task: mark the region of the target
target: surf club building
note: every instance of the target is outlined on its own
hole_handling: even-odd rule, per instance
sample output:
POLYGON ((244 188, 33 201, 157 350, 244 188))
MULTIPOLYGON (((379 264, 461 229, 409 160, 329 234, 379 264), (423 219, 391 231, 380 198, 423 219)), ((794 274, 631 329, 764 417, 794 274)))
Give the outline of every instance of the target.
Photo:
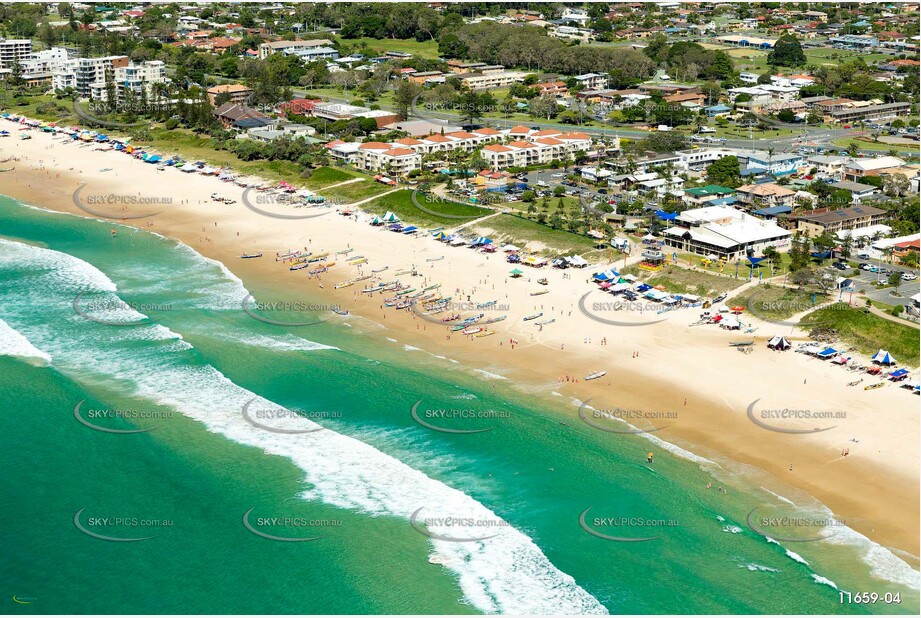
POLYGON ((764 220, 728 206, 706 206, 701 208, 686 210, 673 219, 674 225, 663 232, 666 246, 689 253, 733 260, 761 254, 765 248, 770 246, 781 252, 789 250, 792 233, 773 222, 764 220))

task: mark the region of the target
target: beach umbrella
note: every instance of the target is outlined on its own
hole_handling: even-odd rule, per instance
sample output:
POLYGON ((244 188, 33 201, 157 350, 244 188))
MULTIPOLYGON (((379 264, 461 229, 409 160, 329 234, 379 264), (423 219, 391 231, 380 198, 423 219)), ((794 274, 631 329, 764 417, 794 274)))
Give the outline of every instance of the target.
POLYGON ((512 277, 520 277, 523 273, 524 272, 516 268, 509 272, 512 277))
POLYGON ((731 308, 731 312, 739 314, 743 312, 744 311, 744 307, 739 306, 735 306, 731 308))

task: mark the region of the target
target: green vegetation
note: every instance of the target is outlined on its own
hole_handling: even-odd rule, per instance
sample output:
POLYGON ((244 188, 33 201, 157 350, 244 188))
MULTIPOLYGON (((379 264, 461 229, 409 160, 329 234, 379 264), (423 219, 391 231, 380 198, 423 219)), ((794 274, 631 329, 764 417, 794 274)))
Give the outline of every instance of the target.
POLYGON ((344 182, 356 178, 363 178, 359 174, 350 170, 342 168, 333 168, 324 166, 313 170, 308 178, 303 181, 303 184, 309 189, 317 190, 327 186, 344 182))
POLYGON ((361 201, 386 192, 393 188, 388 185, 371 180, 362 180, 362 181, 346 184, 327 190, 321 191, 321 194, 328 199, 337 201, 341 203, 346 204, 361 201))
POLYGON ((886 349, 900 362, 918 367, 919 363, 918 329, 894 322, 859 309, 835 305, 811 314, 806 318, 807 322, 819 322, 826 326, 836 329, 841 339, 863 354, 872 354, 881 348, 886 349))
MULTIPOLYGON (((511 242, 523 247, 530 243, 538 243, 547 249, 541 248, 537 253, 549 253, 555 254, 562 253, 568 254, 577 253, 583 255, 594 249, 597 241, 585 236, 559 229, 554 229, 514 214, 502 214, 495 217, 490 218, 474 226, 478 233, 488 235, 498 242, 511 242)), ((537 246, 530 249, 538 250, 537 246)))
POLYGON ((422 58, 435 59, 439 57, 437 40, 418 41, 414 39, 396 39, 388 38, 381 40, 368 37, 358 37, 360 38, 349 39, 337 38, 333 40, 346 50, 370 49, 374 51, 377 56, 389 51, 409 53, 422 58))
POLYGON ((423 194, 417 192, 416 199, 426 210, 421 210, 412 200, 414 190, 403 189, 380 197, 362 206, 363 210, 379 215, 383 214, 387 211, 392 211, 402 220, 410 223, 440 227, 452 227, 473 219, 494 213, 492 210, 469 204, 465 204, 437 199, 427 200, 423 194), (442 217, 437 215, 443 214, 448 216, 442 217))
POLYGON ((655 286, 662 285, 671 293, 685 293, 703 296, 708 296, 730 291, 744 284, 747 279, 728 276, 721 276, 698 270, 691 270, 676 266, 668 266, 657 272, 653 272, 642 269, 637 266, 629 266, 623 270, 623 274, 631 274, 641 278, 650 285, 655 286))
MULTIPOLYGON (((743 306, 756 317, 769 321, 787 319, 798 313, 805 311, 814 304, 818 305, 827 301, 825 295, 818 295, 813 303, 813 294, 806 291, 777 286, 765 285, 760 285, 751 288, 726 300, 725 305, 730 306, 743 306)), ((811 323, 815 319, 810 317, 806 321, 811 323)))

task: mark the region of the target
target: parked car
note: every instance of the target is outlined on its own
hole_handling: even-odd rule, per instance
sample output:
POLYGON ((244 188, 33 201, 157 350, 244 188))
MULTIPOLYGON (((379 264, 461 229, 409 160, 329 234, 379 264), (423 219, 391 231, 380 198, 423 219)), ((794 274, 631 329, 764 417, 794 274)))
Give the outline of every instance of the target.
POLYGON ((912 273, 909 273, 905 272, 907 273, 902 273, 901 277, 903 281, 913 281, 917 279, 918 277, 919 276, 912 273))
POLYGON ((865 271, 869 270, 870 266, 868 263, 862 263, 858 265, 858 268, 865 271))
POLYGON ((839 270, 846 270, 847 268, 847 264, 841 262, 837 262, 833 264, 833 267, 839 270))
POLYGON ((860 259, 867 260, 871 259, 870 258, 869 254, 865 253, 859 253, 857 257, 860 259))

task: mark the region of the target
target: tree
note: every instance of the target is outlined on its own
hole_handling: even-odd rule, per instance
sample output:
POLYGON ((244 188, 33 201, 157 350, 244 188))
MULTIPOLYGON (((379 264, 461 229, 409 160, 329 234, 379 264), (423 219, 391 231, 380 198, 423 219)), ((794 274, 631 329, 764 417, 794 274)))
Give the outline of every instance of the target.
POLYGON ((414 83, 407 80, 401 80, 394 93, 394 103, 398 114, 405 119, 409 118, 413 103, 422 91, 422 87, 414 83))
POLYGON ((741 186, 740 165, 737 156, 727 156, 719 159, 707 167, 707 182, 733 188, 741 186))
POLYGON ((772 50, 768 55, 767 60, 768 64, 789 67, 803 66, 806 62, 806 58, 799 41, 795 35, 784 35, 776 41, 772 50))
POLYGON ((796 116, 794 112, 788 109, 778 112, 778 119, 783 122, 787 123, 791 123, 796 120, 796 116))

